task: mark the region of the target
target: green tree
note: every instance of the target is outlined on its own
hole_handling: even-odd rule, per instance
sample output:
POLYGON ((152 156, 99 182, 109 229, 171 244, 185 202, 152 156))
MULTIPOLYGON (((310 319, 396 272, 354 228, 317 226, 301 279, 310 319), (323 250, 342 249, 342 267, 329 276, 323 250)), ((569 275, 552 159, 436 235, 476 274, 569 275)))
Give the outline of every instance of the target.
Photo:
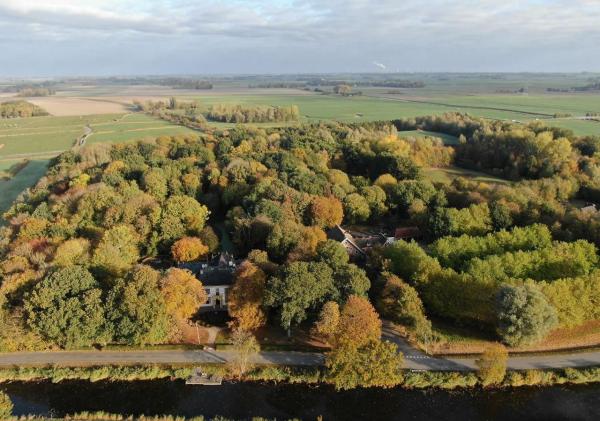
POLYGON ((169 247, 173 241, 186 235, 195 236, 199 235, 204 227, 210 213, 206 207, 194 199, 188 196, 171 196, 166 201, 163 211, 160 223, 161 233, 161 238, 165 243, 169 247))
POLYGON ((116 277, 125 275, 139 259, 139 253, 137 235, 134 229, 128 225, 119 225, 105 231, 100 242, 93 255, 92 263, 96 270, 101 274, 106 274, 116 277))
POLYGON ((151 168, 145 172, 142 178, 142 186, 145 191, 159 201, 164 200, 166 196, 168 191, 167 184, 167 179, 164 172, 161 168, 151 168))
POLYGON ((383 274, 386 280, 385 285, 377 304, 379 310, 384 317, 408 327, 413 330, 419 341, 424 342, 430 342, 432 335, 432 330, 431 323, 427 318, 424 311, 423 304, 416 290, 396 276, 391 274, 383 274))
POLYGON ((71 266, 56 271, 44 279, 34 287, 33 291, 25 297, 24 307, 26 311, 28 324, 33 330, 44 338, 65 348, 69 348, 107 342, 107 338, 105 334, 105 314, 102 297, 102 292, 99 285, 90 272, 80 266, 71 266))
POLYGON ((352 193, 344 198, 344 213, 348 222, 351 224, 355 224, 367 221, 370 216, 371 212, 368 201, 364 197, 357 193, 352 193))
POLYGON ((542 339, 557 325, 558 321, 555 309, 549 304, 546 298, 533 283, 527 283, 522 286, 503 286, 499 291, 496 298, 496 307, 498 323, 498 333, 504 342, 511 346, 518 346, 536 343, 542 339))
POLYGON ((265 304, 278 309, 281 325, 285 329, 289 330, 292 325, 300 323, 306 319, 308 310, 316 307, 325 301, 327 296, 333 292, 333 275, 330 267, 321 262, 295 262, 285 266, 277 276, 272 277, 268 280, 265 295, 265 304))
POLYGON ((506 373, 508 357, 508 353, 505 347, 499 344, 496 344, 488 347, 476 362, 478 369, 478 376, 481 382, 484 387, 500 384, 504 379, 506 373))
POLYGON ((107 302, 107 317, 111 324, 115 340, 124 343, 140 345, 161 343, 168 337, 168 318, 165 303, 159 288, 160 273, 147 266, 138 266, 124 279, 118 279, 108 295, 107 302))
POLYGON ((377 387, 388 388, 396 386, 402 383, 403 379, 402 369, 403 365, 403 355, 398 352, 396 345, 386 341, 372 340, 360 348, 345 346, 335 349, 326 356, 327 377, 335 386, 337 390, 352 389, 358 387, 377 387))

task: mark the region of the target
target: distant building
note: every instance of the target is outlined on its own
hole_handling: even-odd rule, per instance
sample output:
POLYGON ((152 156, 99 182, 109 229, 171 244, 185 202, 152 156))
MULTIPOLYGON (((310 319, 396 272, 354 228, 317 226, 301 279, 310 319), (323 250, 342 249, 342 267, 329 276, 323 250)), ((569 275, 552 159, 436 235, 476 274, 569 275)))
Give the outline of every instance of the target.
POLYGON ((364 257, 367 251, 377 246, 388 246, 399 240, 416 240, 420 239, 422 235, 420 230, 417 226, 409 227, 400 227, 395 230, 392 235, 381 232, 362 232, 346 230, 338 224, 327 232, 328 239, 337 241, 345 247, 350 257, 356 259, 364 257))
POLYGON ((360 257, 365 255, 365 253, 361 247, 357 244, 352 234, 344 229, 340 225, 336 225, 327 232, 327 238, 333 240, 340 242, 341 245, 345 247, 350 257, 360 257))
POLYGON ((224 252, 210 262, 195 262, 183 263, 179 265, 180 268, 190 270, 200 281, 204 287, 208 297, 206 303, 201 306, 201 310, 206 310, 222 311, 227 310, 227 305, 228 291, 234 281, 234 274, 237 267, 237 263, 231 254, 224 252))

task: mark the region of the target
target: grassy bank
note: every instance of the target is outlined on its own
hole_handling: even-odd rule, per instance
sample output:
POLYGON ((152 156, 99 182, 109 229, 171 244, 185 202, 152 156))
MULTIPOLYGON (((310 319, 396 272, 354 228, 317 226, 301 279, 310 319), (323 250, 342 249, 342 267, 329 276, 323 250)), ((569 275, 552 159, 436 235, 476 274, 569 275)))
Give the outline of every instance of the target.
MULTIPOLYGON (((0 369, 0 384, 15 381, 50 381, 54 383, 70 380, 80 380, 93 382, 102 381, 143 381, 167 379, 174 380, 183 380, 190 376, 193 366, 153 366, 115 366, 70 368, 58 367, 18 368, 0 369)), ((600 367, 575 369, 509 371, 500 387, 539 386, 546 386, 568 384, 582 384, 600 382, 600 367)), ((275 366, 260 366, 248 373, 243 380, 247 381, 302 384, 329 384, 326 373, 321 368, 313 367, 275 366)), ((478 387, 480 383, 475 372, 466 372, 405 371, 404 380, 399 386, 410 389, 422 389, 427 388, 450 389, 478 387)), ((203 371, 228 377, 226 367, 221 365, 202 365, 203 371)))

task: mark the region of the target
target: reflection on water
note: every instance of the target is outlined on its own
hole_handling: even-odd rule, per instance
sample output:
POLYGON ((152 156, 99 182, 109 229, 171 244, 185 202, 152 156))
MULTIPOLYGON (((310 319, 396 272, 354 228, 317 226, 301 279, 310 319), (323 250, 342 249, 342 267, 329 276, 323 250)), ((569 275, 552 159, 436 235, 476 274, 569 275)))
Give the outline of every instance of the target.
POLYGON ((600 385, 538 388, 525 388, 491 391, 412 391, 400 389, 383 390, 373 389, 338 392, 327 386, 313 387, 298 385, 280 385, 241 383, 218 386, 186 386, 181 382, 159 381, 137 382, 101 382, 95 383, 71 381, 58 384, 44 383, 14 383, 1 386, 11 397, 15 405, 15 415, 36 414, 59 416, 69 413, 100 410, 114 413, 140 415, 168 414, 190 416, 203 415, 211 417, 217 415, 240 419, 257 416, 281 419, 296 418, 313 421, 320 415, 326 420, 454 420, 459 421, 482 420, 537 420, 542 421, 565 420, 600 420, 600 385))

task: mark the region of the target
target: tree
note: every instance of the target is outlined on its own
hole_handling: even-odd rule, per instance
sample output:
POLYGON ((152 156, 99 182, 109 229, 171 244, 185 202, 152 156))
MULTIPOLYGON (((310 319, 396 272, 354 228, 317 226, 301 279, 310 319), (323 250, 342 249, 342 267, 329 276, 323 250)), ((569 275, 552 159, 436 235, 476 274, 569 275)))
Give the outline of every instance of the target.
POLYGON ((478 368, 478 376, 481 382, 484 387, 500 384, 503 380, 505 376, 507 367, 508 353, 505 347, 500 344, 495 344, 487 348, 478 360, 475 361, 478 368))
POLYGON ((385 285, 377 303, 377 307, 383 316, 393 321, 404 325, 410 328, 414 333, 419 341, 427 343, 432 339, 432 328, 431 323, 426 317, 421 299, 415 289, 393 274, 383 274, 386 280, 385 285))
POLYGON ((200 308, 207 300, 208 296, 202 284, 190 271, 172 268, 160 282, 160 288, 164 298, 167 312, 179 320, 185 320, 190 318, 197 313, 200 308))
POLYGON ((75 238, 68 240, 58 246, 55 252, 53 262, 55 266, 65 267, 78 264, 81 265, 88 263, 90 257, 89 252, 90 248, 90 244, 89 240, 81 238, 75 238))
POLYGON ((164 172, 161 168, 152 168, 145 172, 142 178, 142 186, 146 192, 152 196, 159 201, 163 201, 166 196, 168 191, 167 184, 167 179, 164 172))
POLYGON ((208 248, 210 253, 214 253, 219 247, 220 242, 219 238, 212 227, 207 226, 202 229, 199 235, 199 237, 202 241, 208 248))
POLYGON ((137 238, 137 234, 131 226, 127 225, 118 225, 104 232, 101 240, 93 255, 92 263, 97 271, 102 274, 117 277, 125 275, 139 259, 139 254, 137 238))
POLYGON ((168 317, 163 296, 158 288, 160 273, 147 266, 138 266, 124 279, 118 279, 113 287, 109 292, 107 299, 107 317, 112 325, 115 341, 141 345, 162 343, 168 336, 168 317))
POLYGON ((163 208, 162 217, 160 222, 161 238, 169 247, 173 241, 186 235, 199 235, 208 219, 210 213, 208 209, 193 198, 186 196, 172 196, 167 199, 163 208))
POLYGON ((368 201, 364 197, 357 193, 352 193, 344 198, 344 211, 347 220, 350 224, 354 224, 364 222, 370 217, 371 212, 368 201))
POLYGON ((236 271, 234 284, 229 292, 228 299, 228 307, 229 315, 236 320, 232 323, 236 328, 248 331, 254 330, 262 326, 266 323, 266 316, 262 308, 265 290, 266 276, 264 272, 256 265, 248 261, 244 261, 236 271))
POLYGON ((342 204, 336 197, 330 197, 316 196, 312 199, 309 210, 309 213, 311 221, 311 225, 315 225, 324 228, 329 228, 342 223, 344 214, 342 204))
POLYGON ((379 340, 381 336, 381 329, 382 325, 378 315, 374 308, 366 298, 351 295, 342 309, 338 326, 332 341, 335 347, 351 346, 358 348, 366 344, 371 341, 379 340))
POLYGON ((34 288, 25 298, 24 306, 26 311, 28 324, 33 330, 44 338, 66 348, 90 345, 94 343, 103 343, 107 341, 105 333, 105 311, 103 306, 102 293, 97 282, 89 271, 79 266, 71 266, 56 271, 41 281, 34 288))
POLYGON ((179 263, 186 262, 190 262, 198 260, 202 257, 205 256, 209 249, 198 237, 183 237, 174 243, 171 248, 172 255, 174 260, 179 263))
POLYGON ((328 240, 319 244, 317 248, 317 260, 321 261, 325 263, 335 270, 348 264, 349 262, 349 258, 347 250, 337 241, 332 240, 328 240))
POLYGON ((328 379, 333 382, 337 390, 352 389, 358 387, 377 387, 388 388, 396 386, 403 381, 403 355, 398 352, 396 345, 386 341, 371 340, 359 348, 347 345, 335 349, 327 355, 326 361, 327 375, 328 379))
POLYGON ((321 310, 319 317, 313 328, 313 333, 327 341, 331 339, 337 330, 340 319, 340 311, 338 303, 330 301, 325 303, 321 310))
POLYGON ((241 379, 243 375, 251 369, 252 365, 252 358, 260 351, 260 347, 255 337, 250 332, 239 329, 234 329, 232 333, 231 339, 233 347, 233 357, 228 362, 228 366, 230 373, 239 379, 241 379))
POLYGON ((536 343, 542 339, 557 325, 558 321, 555 309, 549 304, 546 298, 533 283, 527 283, 522 286, 503 286, 499 291, 496 297, 496 306, 498 325, 498 333, 504 342, 511 346, 518 346, 536 343))
POLYGON ((344 84, 337 84, 333 89, 334 93, 344 96, 346 96, 350 95, 352 91, 352 87, 350 85, 344 84))
POLYGON ((265 304, 278 309, 281 325, 285 329, 289 330, 292 324, 297 324, 306 319, 308 310, 316 307, 325 301, 327 296, 331 294, 333 290, 332 270, 327 265, 321 262, 294 262, 283 267, 279 274, 269 279, 265 293, 265 304))
POLYGON ((7 394, 2 391, 0 391, 0 419, 7 419, 11 417, 14 406, 10 398, 7 394))

